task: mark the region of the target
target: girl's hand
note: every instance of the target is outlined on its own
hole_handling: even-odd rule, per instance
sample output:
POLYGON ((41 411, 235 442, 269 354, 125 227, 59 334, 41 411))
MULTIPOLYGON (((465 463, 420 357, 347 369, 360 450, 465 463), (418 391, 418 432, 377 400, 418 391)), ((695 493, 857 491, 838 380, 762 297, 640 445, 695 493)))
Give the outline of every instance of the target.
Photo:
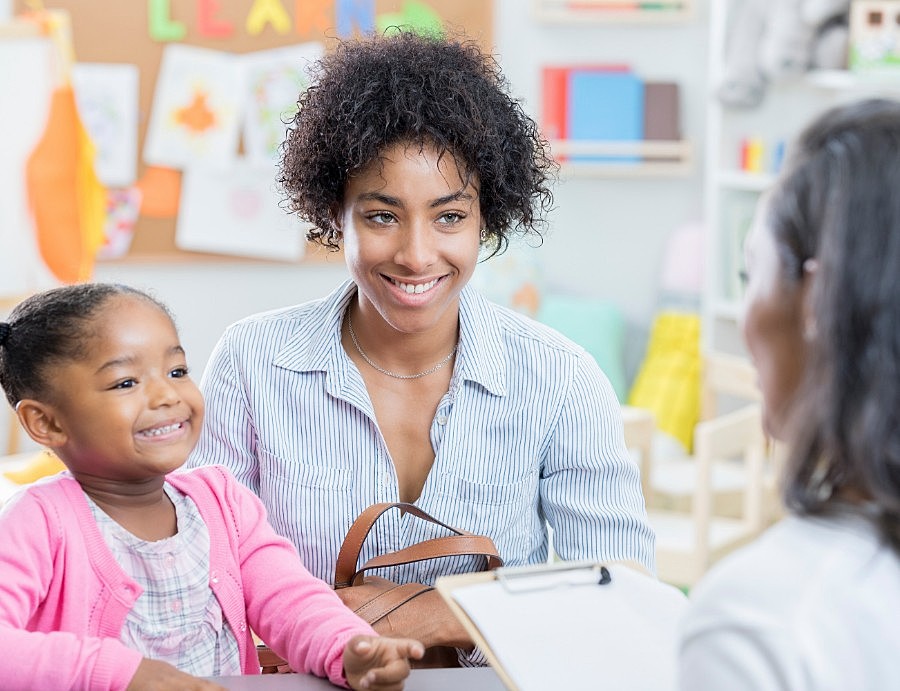
POLYGON ((346 645, 343 655, 344 672, 351 689, 363 689, 371 691, 400 691, 410 671, 409 659, 421 659, 424 654, 424 646, 418 641, 412 639, 365 636, 354 636, 346 645))
POLYGON ((165 662, 145 658, 141 662, 125 691, 226 691, 224 687, 210 681, 195 677, 180 671, 173 666, 165 662))

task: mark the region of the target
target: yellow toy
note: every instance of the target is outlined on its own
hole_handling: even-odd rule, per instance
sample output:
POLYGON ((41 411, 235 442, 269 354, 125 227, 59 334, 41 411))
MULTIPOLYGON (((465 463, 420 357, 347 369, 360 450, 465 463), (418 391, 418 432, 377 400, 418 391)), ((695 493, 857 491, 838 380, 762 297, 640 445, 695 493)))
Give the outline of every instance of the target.
POLYGON ((692 450, 693 430, 700 417, 700 390, 702 365, 700 347, 700 318, 697 314, 668 311, 659 314, 654 321, 645 358, 636 376, 628 398, 629 405, 650 410, 654 413, 658 429, 676 439, 688 453, 692 450))

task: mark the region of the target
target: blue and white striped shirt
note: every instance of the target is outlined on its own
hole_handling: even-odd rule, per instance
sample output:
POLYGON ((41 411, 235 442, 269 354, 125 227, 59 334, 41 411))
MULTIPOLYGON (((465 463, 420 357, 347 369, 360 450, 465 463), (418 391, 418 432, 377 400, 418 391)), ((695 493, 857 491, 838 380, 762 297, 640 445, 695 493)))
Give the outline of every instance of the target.
MULTIPOLYGON (((553 529, 553 548, 562 559, 632 560, 654 571, 654 535, 647 523, 638 470, 625 448, 619 404, 608 381, 590 354, 553 330, 487 301, 469 287, 461 292, 459 349, 449 389, 440 402, 429 432, 436 457, 416 506, 452 526, 492 537, 506 566, 545 562, 548 555, 547 522, 553 529)), ((342 317, 357 288, 349 281, 324 299, 249 317, 229 327, 214 350, 201 382, 208 408, 203 433, 189 465, 222 463, 262 499, 275 529, 295 543, 309 571, 332 584, 339 547, 352 521, 371 503, 399 500, 397 477, 362 377, 340 343, 342 317)), ((441 528, 393 510, 380 518, 361 551, 360 561, 443 533, 441 528)), ((436 576, 480 568, 474 560, 460 559, 411 564, 379 572, 393 581, 434 583, 436 576)))

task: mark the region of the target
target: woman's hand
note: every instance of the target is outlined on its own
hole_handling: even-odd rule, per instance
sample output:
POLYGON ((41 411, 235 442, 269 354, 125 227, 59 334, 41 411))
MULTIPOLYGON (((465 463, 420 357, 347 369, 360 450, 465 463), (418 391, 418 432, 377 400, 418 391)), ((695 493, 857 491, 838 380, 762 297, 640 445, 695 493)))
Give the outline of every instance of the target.
POLYGON ((420 642, 412 639, 365 636, 355 636, 346 644, 343 655, 344 673, 351 688, 375 691, 400 691, 410 672, 409 659, 421 659, 424 654, 424 647, 420 642))
POLYGON ((182 672, 173 666, 165 662, 145 658, 141 662, 125 691, 226 691, 224 687, 212 682, 182 672))

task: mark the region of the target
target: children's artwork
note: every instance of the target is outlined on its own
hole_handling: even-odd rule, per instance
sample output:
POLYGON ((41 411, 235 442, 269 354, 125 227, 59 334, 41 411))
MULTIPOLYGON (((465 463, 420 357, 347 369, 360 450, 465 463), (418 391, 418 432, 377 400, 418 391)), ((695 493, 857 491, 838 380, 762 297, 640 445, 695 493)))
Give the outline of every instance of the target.
POLYGON ((44 38, 24 38, 0 41, 0 103, 15 102, 16 108, 0 107, 0 223, 0 297, 18 297, 28 292, 49 287, 57 284, 40 257, 26 189, 24 170, 26 162, 44 131, 53 87, 55 53, 51 40, 44 38))
POLYGON ((243 73, 239 57, 230 53, 177 44, 169 44, 165 48, 157 81, 143 156, 147 164, 180 168, 196 163, 221 167, 229 165, 237 155, 240 123, 240 104, 243 93, 243 73))
POLYGON ((877 71, 888 70, 895 74, 900 67, 900 4, 894 0, 857 0, 851 4, 849 64, 851 69, 859 71, 877 71))
POLYGON ((188 167, 184 172, 175 243, 180 249, 295 262, 302 257, 305 245, 305 226, 293 215, 281 208, 279 195, 276 191, 274 165, 260 166, 240 161, 227 170, 197 166, 188 167))
POLYGON ((246 105, 243 134, 244 153, 250 162, 263 165, 276 160, 280 146, 285 136, 286 124, 297 111, 298 94, 305 90, 309 83, 308 66, 322 56, 324 49, 322 43, 310 42, 294 46, 245 54, 241 58, 244 67, 246 95, 243 100, 246 105))
POLYGON ((134 184, 137 168, 138 115, 139 72, 135 64, 78 63, 73 66, 72 77, 79 114, 97 149, 95 169, 100 180, 104 185, 112 187, 125 187, 134 184))
POLYGON ((137 186, 125 189, 108 189, 107 194, 106 220, 104 227, 104 241, 97 255, 98 259, 117 259, 126 255, 130 247, 134 229, 141 207, 141 193, 137 186))

